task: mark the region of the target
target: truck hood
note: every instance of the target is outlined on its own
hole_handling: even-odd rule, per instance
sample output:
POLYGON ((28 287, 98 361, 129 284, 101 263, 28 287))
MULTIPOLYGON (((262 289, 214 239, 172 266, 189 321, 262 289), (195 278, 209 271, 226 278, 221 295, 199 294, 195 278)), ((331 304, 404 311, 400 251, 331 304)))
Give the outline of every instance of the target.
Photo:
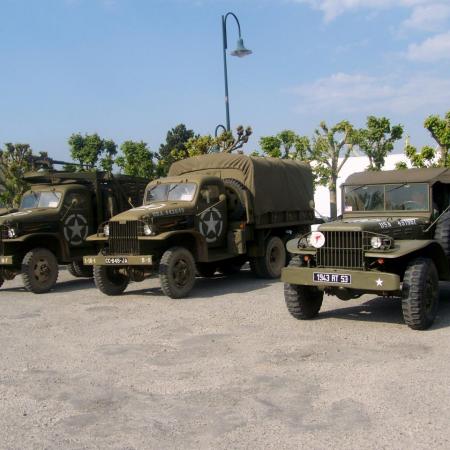
POLYGON ((385 234, 394 237, 401 234, 405 231, 411 232, 417 230, 418 233, 423 231, 429 224, 429 221, 422 217, 417 217, 411 216, 409 217, 403 217, 395 218, 391 217, 367 218, 353 218, 343 219, 338 221, 326 223, 319 226, 319 231, 366 231, 381 234, 385 234))
POLYGON ((12 208, 0 208, 0 217, 11 213, 19 211, 17 210, 19 209, 12 208))
POLYGON ((3 215, 0 215, 0 225, 7 224, 25 224, 32 223, 34 224, 47 223, 50 221, 59 221, 59 211, 52 208, 44 208, 42 209, 38 209, 12 210, 15 212, 9 212, 3 215))
POLYGON ((110 221, 119 221, 140 220, 154 218, 195 214, 195 208, 193 203, 184 201, 182 202, 155 202, 125 211, 113 217, 110 221))

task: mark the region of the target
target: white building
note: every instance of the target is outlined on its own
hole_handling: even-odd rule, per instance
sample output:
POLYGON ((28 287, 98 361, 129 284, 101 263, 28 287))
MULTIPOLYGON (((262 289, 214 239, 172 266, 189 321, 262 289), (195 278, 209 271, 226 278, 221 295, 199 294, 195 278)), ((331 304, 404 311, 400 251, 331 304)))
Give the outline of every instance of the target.
MULTIPOLYGON (((365 156, 353 156, 347 160, 340 172, 337 185, 337 203, 338 214, 341 214, 341 197, 340 186, 348 176, 354 173, 365 171, 369 164, 369 159, 365 156)), ((329 199, 329 189, 323 186, 317 186, 315 193, 315 207, 317 212, 321 215, 329 217, 330 216, 329 199)), ((392 154, 387 156, 383 170, 390 170, 394 169, 397 162, 402 161, 406 161, 407 159, 403 153, 399 154, 392 154)))

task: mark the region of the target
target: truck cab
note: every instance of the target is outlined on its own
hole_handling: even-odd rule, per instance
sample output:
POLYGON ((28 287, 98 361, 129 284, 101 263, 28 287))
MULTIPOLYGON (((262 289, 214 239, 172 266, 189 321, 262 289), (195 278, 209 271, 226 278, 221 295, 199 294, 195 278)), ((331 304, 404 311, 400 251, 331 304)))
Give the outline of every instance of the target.
POLYGON ((403 320, 413 329, 423 329, 429 327, 436 316, 439 290, 438 280, 450 280, 449 258, 450 254, 450 173, 448 169, 409 169, 394 171, 357 173, 350 176, 342 186, 342 217, 338 220, 320 225, 317 230, 287 243, 288 251, 295 256, 289 267, 283 270, 282 278, 285 283, 285 299, 289 310, 294 317, 302 319, 312 318, 320 311, 324 292, 344 300, 355 299, 365 293, 402 297, 403 320))

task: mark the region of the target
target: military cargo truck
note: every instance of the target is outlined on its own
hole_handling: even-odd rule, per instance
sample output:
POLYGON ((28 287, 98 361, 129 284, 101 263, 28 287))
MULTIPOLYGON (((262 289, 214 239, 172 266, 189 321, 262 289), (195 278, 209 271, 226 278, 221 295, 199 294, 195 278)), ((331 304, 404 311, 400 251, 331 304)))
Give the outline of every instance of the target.
POLYGON ((83 257, 85 265, 93 265, 96 285, 106 295, 121 295, 130 281, 142 281, 146 276, 158 273, 163 292, 172 299, 186 296, 193 287, 196 273, 202 276, 211 276, 218 270, 226 274, 238 270, 248 260, 257 276, 273 278, 279 277, 286 261, 285 243, 287 238, 306 232, 314 220, 313 189, 311 170, 307 165, 299 162, 225 154, 211 154, 186 159, 175 163, 171 166, 168 177, 153 181, 147 187, 143 205, 118 215, 103 224, 96 235, 88 238, 89 242, 95 242, 100 248, 100 255, 83 257))
POLYGON ((85 172, 75 173, 46 170, 26 174, 25 178, 31 185, 30 189, 23 195, 19 209, 0 210, 0 286, 7 280, 13 279, 17 275, 21 273, 26 290, 36 293, 48 292, 57 282, 59 264, 66 264, 70 273, 77 277, 92 277, 92 268, 83 266, 82 257, 93 252, 93 244, 86 242, 86 237, 97 229, 98 225, 116 214, 142 202, 143 194, 148 180, 120 175, 114 176, 105 173, 85 172))
POLYGON ((287 249, 294 257, 287 268, 283 270, 282 279, 285 283, 285 300, 289 311, 296 319, 310 319, 317 315, 321 307, 324 293, 334 295, 343 300, 355 299, 365 293, 401 297, 404 322, 413 329, 425 329, 432 324, 437 313, 439 294, 439 280, 450 280, 450 170, 442 168, 426 168, 395 171, 357 173, 350 176, 342 186, 342 217, 338 220, 320 225, 318 230, 288 242, 287 249))

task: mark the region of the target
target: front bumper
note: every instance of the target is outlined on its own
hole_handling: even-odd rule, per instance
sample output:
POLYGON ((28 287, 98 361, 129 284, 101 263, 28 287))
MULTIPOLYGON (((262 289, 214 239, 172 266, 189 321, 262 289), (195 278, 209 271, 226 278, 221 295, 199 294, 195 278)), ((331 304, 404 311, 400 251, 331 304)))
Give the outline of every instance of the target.
POLYGON ((4 256, 0 255, 0 265, 13 265, 13 256, 4 256))
POLYGON ((281 280, 287 283, 297 285, 315 286, 325 288, 344 288, 357 290, 367 292, 388 292, 400 290, 400 277, 395 274, 373 271, 362 271, 339 269, 327 268, 287 267, 282 270, 281 280), (329 281, 316 281, 314 273, 324 274, 329 276, 321 276, 324 280, 326 277, 329 281), (344 277, 350 282, 333 282, 329 280, 343 280, 342 275, 346 275, 350 278, 344 277))
POLYGON ((143 255, 139 256, 133 255, 125 256, 113 255, 109 256, 99 255, 94 256, 83 256, 83 264, 89 266, 144 266, 153 266, 153 255, 143 255))

